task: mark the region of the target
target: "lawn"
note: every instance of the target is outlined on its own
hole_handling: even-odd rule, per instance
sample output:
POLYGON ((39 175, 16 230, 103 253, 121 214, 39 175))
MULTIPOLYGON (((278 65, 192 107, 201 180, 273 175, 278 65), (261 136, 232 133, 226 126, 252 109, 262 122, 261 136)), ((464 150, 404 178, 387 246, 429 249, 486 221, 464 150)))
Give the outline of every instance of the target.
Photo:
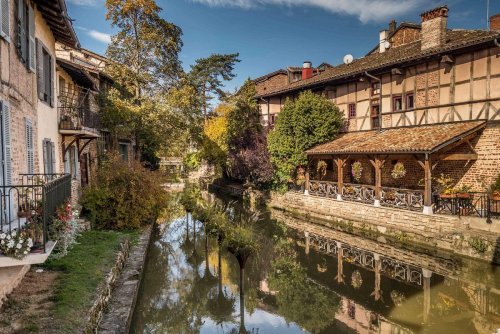
POLYGON ((101 284, 116 259, 116 255, 120 248, 120 244, 126 237, 130 238, 132 242, 136 241, 140 232, 93 231, 86 231, 78 238, 77 243, 65 257, 47 262, 44 266, 46 270, 54 271, 59 273, 58 278, 55 283, 52 300, 54 304, 52 312, 54 323, 61 333, 74 333, 76 329, 82 329, 89 310, 95 300, 97 287, 101 284))

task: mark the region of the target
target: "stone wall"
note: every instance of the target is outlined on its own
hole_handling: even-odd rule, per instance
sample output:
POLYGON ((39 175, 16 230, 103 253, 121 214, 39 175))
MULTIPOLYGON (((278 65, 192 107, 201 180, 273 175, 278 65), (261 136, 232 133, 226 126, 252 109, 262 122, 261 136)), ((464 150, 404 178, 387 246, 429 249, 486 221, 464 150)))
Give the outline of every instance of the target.
POLYGON ((391 208, 376 207, 372 205, 354 202, 342 201, 322 197, 308 196, 298 193, 289 192, 283 195, 273 193, 270 203, 270 207, 282 210, 314 220, 325 222, 329 225, 333 224, 347 226, 347 230, 359 229, 376 233, 382 236, 399 239, 408 240, 413 244, 433 249, 441 249, 463 255, 500 263, 500 221, 496 220, 491 224, 486 224, 485 219, 471 217, 459 218, 455 216, 439 215, 426 215, 422 213, 391 208), (481 243, 486 247, 482 252, 477 250, 481 243))
POLYGON ((20 283, 27 272, 28 272, 30 268, 29 264, 24 266, 6 267, 0 269, 0 309, 2 305, 5 297, 13 291, 20 283))

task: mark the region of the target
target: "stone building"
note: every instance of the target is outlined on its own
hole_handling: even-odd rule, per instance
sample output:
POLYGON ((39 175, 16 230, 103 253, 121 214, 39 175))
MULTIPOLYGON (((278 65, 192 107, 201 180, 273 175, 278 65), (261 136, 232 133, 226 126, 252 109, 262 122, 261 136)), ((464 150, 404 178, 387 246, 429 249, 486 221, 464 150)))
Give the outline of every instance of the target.
MULTIPOLYGON (((327 68, 316 75, 310 75, 310 63, 305 63, 301 80, 260 87, 257 98, 261 107, 262 124, 272 124, 287 98, 295 99, 301 91, 310 90, 333 101, 344 115, 346 122, 345 131, 331 142, 311 149, 307 153, 313 167, 320 160, 326 162, 326 175, 320 179, 332 183, 319 182, 320 176, 311 175, 310 191, 337 198, 421 210, 429 213, 437 209, 436 196, 435 179, 442 174, 451 177, 454 190, 467 186, 469 192, 480 192, 500 174, 500 33, 497 16, 492 17, 490 30, 471 30, 447 29, 448 7, 442 6, 421 14, 421 24, 403 23, 398 26, 392 21, 387 30, 380 31, 378 44, 364 57, 357 59, 346 57, 344 64, 327 68), (391 175, 396 164, 405 168, 405 175, 396 178, 391 175), (352 170, 355 161, 362 171, 361 178, 355 180, 352 170)), ((316 168, 309 168, 313 175, 316 168)))

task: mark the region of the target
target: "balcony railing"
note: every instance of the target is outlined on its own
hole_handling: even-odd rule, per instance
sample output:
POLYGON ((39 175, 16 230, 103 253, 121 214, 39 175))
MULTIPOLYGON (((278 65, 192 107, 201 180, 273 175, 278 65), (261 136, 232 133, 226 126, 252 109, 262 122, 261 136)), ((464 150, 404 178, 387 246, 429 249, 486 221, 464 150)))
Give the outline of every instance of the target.
POLYGON ((92 111, 87 108, 81 107, 59 107, 60 120, 59 121, 59 130, 94 130, 100 128, 100 119, 97 113, 92 111))
POLYGON ((339 192, 338 185, 336 182, 326 181, 321 181, 311 180, 310 182, 309 193, 313 195, 335 198, 336 198, 339 192))
POLYGON ((343 185, 342 192, 342 199, 359 202, 368 203, 374 203, 375 199, 375 186, 358 184, 351 184, 347 183, 343 185))
POLYGON ((404 209, 415 210, 422 210, 424 201, 424 190, 415 190, 409 189, 397 188, 381 187, 381 205, 386 206, 404 209))
POLYGON ((68 174, 21 174, 21 184, 8 186, 0 185, 0 229, 2 233, 11 233, 14 231, 25 231, 29 237, 33 238, 34 244, 31 252, 40 253, 45 253, 47 249, 47 243, 49 240, 49 227, 56 212, 56 209, 71 197, 71 176, 68 174))
POLYGON ((436 194, 432 197, 435 204, 435 212, 462 216, 475 216, 489 219, 494 218, 500 218, 500 200, 493 199, 486 193, 475 192, 473 193, 459 194, 447 195, 445 196, 436 194))

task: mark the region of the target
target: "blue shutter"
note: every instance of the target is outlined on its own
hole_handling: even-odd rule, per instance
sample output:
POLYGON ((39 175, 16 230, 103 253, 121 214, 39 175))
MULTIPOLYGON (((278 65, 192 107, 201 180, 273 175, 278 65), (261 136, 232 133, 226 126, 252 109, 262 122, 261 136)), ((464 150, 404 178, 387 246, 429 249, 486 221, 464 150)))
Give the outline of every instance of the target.
POLYGON ((34 73, 36 70, 36 55, 35 48, 36 50, 35 35, 35 25, 34 10, 33 6, 29 5, 28 6, 28 21, 29 19, 28 26, 29 41, 28 50, 28 66, 30 70, 34 73))

